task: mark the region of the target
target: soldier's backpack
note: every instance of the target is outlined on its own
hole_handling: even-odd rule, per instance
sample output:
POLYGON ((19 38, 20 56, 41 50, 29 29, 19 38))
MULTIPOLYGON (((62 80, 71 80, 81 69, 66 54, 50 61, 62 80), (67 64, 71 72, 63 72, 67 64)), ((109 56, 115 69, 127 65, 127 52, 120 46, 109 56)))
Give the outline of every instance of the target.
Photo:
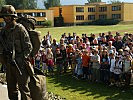
POLYGON ((46 78, 44 74, 43 74, 39 69, 35 68, 34 67, 35 75, 30 78, 30 81, 29 86, 32 100, 47 100, 46 87, 46 78))
POLYGON ((37 54, 39 49, 40 49, 41 42, 40 37, 40 32, 39 31, 31 30, 33 31, 28 31, 30 38, 33 48, 32 52, 31 53, 32 58, 33 57, 37 54))
POLYGON ((39 49, 40 49, 41 41, 40 36, 41 32, 34 30, 35 29, 35 25, 36 21, 35 18, 29 15, 24 15, 26 16, 22 16, 17 19, 17 22, 21 24, 25 27, 29 34, 30 39, 33 47, 33 49, 31 53, 32 58, 33 57, 37 54, 39 49), (31 29, 33 30, 30 30, 31 29))

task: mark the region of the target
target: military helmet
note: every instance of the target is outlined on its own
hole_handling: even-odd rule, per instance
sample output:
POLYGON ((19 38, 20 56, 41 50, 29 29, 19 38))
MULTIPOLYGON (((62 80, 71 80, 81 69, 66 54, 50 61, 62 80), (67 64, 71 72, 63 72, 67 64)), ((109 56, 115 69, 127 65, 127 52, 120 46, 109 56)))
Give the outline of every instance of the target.
POLYGON ((1 10, 0 13, 0 17, 6 16, 10 16, 17 17, 17 14, 14 7, 11 5, 4 5, 1 10))
POLYGON ((28 19, 28 21, 34 25, 36 24, 36 20, 33 16, 27 15, 23 16, 27 19, 28 19))
POLYGON ((27 24, 31 23, 33 26, 33 30, 35 28, 36 20, 34 17, 26 14, 27 15, 23 15, 19 16, 19 19, 18 17, 17 22, 22 24, 26 27, 28 27, 27 24))

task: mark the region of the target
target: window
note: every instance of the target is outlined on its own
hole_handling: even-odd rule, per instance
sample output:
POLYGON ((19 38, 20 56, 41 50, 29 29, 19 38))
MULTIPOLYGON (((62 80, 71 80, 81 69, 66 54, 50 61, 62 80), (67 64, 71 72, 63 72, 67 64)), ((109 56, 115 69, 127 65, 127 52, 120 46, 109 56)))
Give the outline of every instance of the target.
POLYGON ((32 17, 32 13, 24 13, 24 15, 27 14, 27 15, 31 15, 32 17))
POLYGON ((36 13, 32 14, 36 17, 46 17, 46 12, 38 12, 36 13))
POLYGON ((88 12, 95 12, 95 8, 94 7, 92 8, 89 7, 88 10, 88 12))
POLYGON ((121 5, 117 5, 119 6, 112 6, 112 11, 120 11, 121 9, 121 5))
POLYGON ((42 17, 46 17, 46 12, 42 12, 42 17))
POLYGON ((99 7, 99 12, 103 12, 107 11, 107 7, 99 7))
POLYGON ((77 15, 76 18, 76 20, 84 20, 84 15, 77 15))
POLYGON ((37 21, 37 25, 43 25, 44 21, 37 21))
POLYGON ((112 14, 112 19, 121 19, 121 14, 112 14))
POLYGON ((88 20, 95 20, 95 15, 88 15, 88 20))
POLYGON ((76 12, 84 12, 84 7, 76 7, 76 12))
POLYGON ((99 19, 107 19, 107 15, 105 14, 101 15, 99 15, 99 19))
POLYGON ((37 17, 40 17, 41 15, 41 13, 37 13, 37 17))

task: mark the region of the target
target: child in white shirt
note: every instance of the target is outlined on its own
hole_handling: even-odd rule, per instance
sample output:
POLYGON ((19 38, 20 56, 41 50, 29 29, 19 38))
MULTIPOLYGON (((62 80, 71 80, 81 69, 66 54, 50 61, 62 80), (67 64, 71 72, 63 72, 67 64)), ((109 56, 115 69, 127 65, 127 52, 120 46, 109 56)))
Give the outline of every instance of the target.
POLYGON ((114 77, 116 84, 119 82, 120 82, 120 75, 122 72, 122 64, 123 66, 121 59, 120 61, 120 57, 118 56, 116 56, 115 59, 115 63, 113 68, 114 76, 114 77))

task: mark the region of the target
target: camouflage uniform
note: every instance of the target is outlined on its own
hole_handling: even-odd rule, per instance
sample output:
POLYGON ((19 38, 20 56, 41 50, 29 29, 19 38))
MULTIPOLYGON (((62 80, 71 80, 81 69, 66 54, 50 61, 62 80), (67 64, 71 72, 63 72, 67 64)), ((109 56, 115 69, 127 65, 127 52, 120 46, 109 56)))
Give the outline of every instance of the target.
MULTIPOLYGON (((47 100, 46 91, 46 78, 44 74, 39 70, 35 68, 33 72, 32 72, 29 70, 28 70, 31 76, 30 79, 29 87, 32 99, 33 100, 47 100), (32 74, 33 73, 35 74, 32 74)), ((40 40, 40 32, 36 31, 35 28, 36 19, 33 17, 29 15, 23 15, 25 16, 20 16, 17 21, 17 22, 22 24, 26 28, 29 33, 30 37, 33 47, 33 49, 30 56, 34 59, 34 57, 38 52, 38 51, 40 48, 41 41, 40 40)))
MULTIPOLYGON (((0 60, 4 61, 3 63, 6 65, 7 69, 6 74, 8 91, 8 95, 10 100, 18 100, 18 88, 19 88, 21 95, 21 100, 31 100, 30 91, 28 85, 28 84, 30 81, 30 76, 27 71, 26 67, 24 63, 24 59, 27 58, 32 50, 32 45, 30 41, 30 39, 28 33, 24 27, 20 24, 14 23, 16 24, 11 24, 12 26, 2 28, 1 35, 4 40, 7 44, 9 50, 13 51, 13 44, 15 48, 15 57, 16 63, 17 63, 19 68, 22 73, 22 75, 20 75, 16 67, 11 65, 9 62, 11 62, 7 59, 5 59, 5 55, 3 58, 3 53, 1 48, 1 52, 0 60)), ((1 14, 3 9, 8 9, 7 12, 9 15, 1 15, 2 17, 5 16, 10 16, 15 17, 16 15, 16 14, 12 12, 12 8, 14 11, 14 7, 10 5, 7 5, 2 8, 1 12, 1 14), (9 14, 11 13, 13 13, 13 14, 9 14), (11 8, 11 12, 10 10, 11 8)))

